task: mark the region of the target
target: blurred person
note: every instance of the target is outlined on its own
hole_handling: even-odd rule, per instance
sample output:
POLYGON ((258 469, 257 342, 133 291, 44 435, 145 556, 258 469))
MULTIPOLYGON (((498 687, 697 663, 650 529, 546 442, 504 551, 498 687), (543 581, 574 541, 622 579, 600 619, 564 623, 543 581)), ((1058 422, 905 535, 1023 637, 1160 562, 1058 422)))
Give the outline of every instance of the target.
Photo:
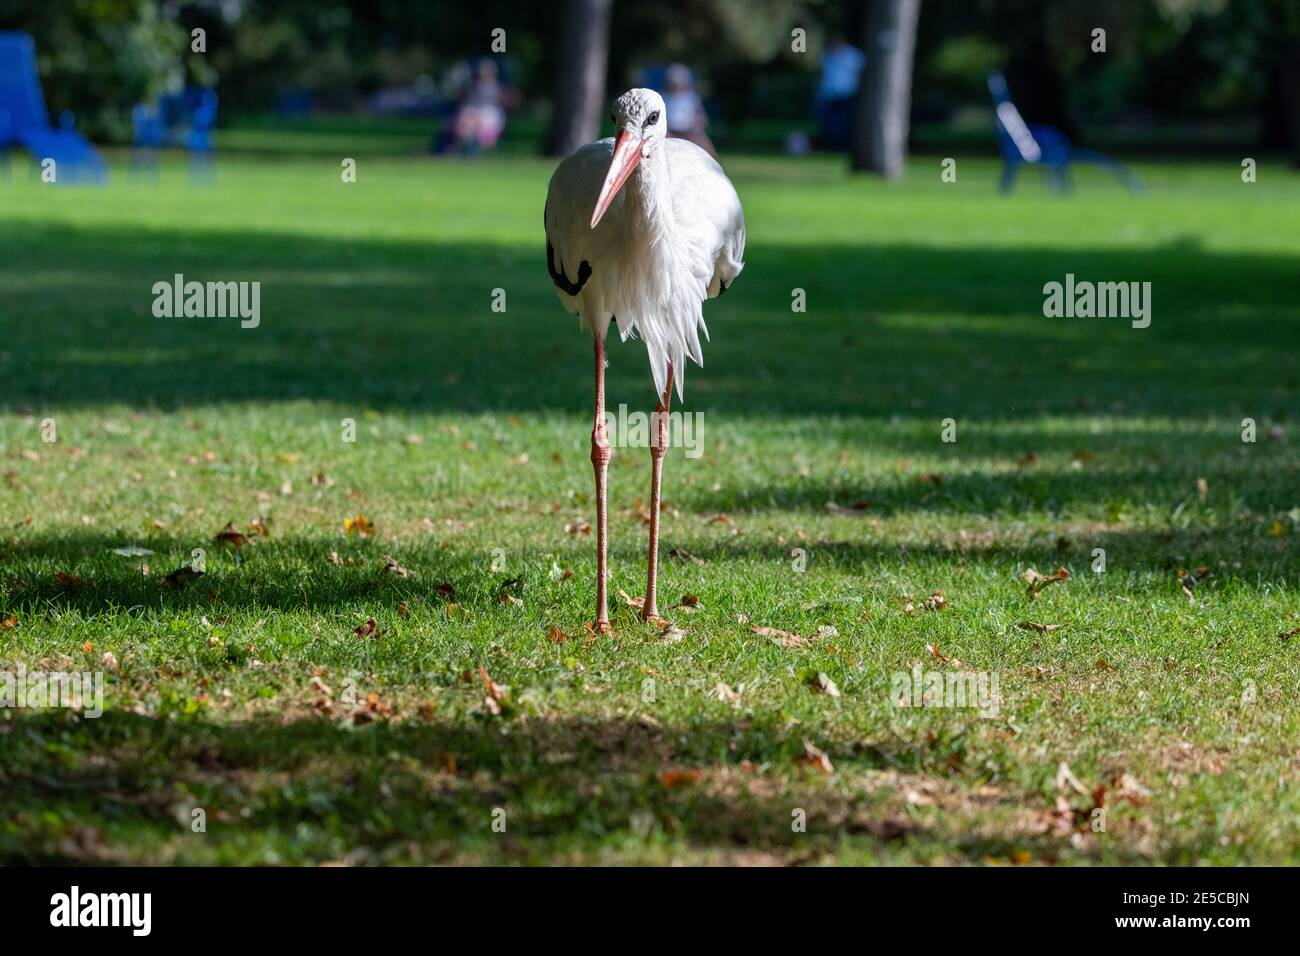
POLYGON ((848 43, 841 34, 832 34, 821 59, 821 75, 817 91, 815 106, 819 129, 819 144, 823 149, 842 150, 848 148, 853 102, 859 86, 862 69, 866 62, 866 56, 862 51, 848 43))
POLYGON ((716 149, 705 131, 708 123, 708 118, 703 102, 695 88, 691 70, 683 64, 673 64, 668 67, 664 97, 667 114, 668 137, 689 140, 717 159, 716 149))
POLYGON ((505 126, 507 109, 514 103, 513 91, 500 81, 498 65, 495 61, 484 57, 475 65, 470 78, 462 82, 462 88, 455 111, 448 127, 439 141, 439 151, 455 151, 471 156, 494 148, 505 126))

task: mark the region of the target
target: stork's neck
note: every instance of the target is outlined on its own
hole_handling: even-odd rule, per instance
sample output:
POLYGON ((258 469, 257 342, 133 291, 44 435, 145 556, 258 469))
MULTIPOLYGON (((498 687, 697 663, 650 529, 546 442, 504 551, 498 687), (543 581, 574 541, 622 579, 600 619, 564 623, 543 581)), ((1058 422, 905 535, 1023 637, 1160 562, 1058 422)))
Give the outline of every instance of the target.
POLYGON ((661 237, 671 237, 675 223, 666 142, 660 142, 649 157, 639 163, 628 184, 632 187, 630 196, 634 219, 649 232, 652 242, 661 237))

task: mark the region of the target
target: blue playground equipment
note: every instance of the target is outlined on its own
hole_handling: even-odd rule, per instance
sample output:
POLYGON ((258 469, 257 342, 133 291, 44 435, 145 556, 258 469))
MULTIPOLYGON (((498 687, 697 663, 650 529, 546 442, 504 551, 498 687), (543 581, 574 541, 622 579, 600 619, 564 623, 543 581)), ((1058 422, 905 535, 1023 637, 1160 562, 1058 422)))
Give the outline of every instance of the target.
POLYGON ((192 169, 211 165, 214 155, 213 135, 218 111, 218 97, 215 90, 198 87, 188 87, 179 93, 164 95, 152 104, 137 104, 132 111, 133 137, 133 163, 138 166, 146 163, 156 165, 157 151, 165 147, 183 147, 188 151, 192 169))
POLYGON ((996 127, 1004 163, 999 189, 1004 195, 1012 190, 1020 167, 1024 165, 1040 165, 1047 171, 1049 187, 1066 194, 1072 190, 1070 167, 1071 162, 1085 162, 1100 166, 1113 174, 1135 195, 1145 190, 1141 179, 1121 164, 1094 150, 1073 148, 1068 136, 1051 126, 1026 124, 1010 98, 1007 82, 1000 70, 988 73, 987 81, 996 109, 996 127))
POLYGON ((107 179, 108 170, 101 157, 87 139, 75 130, 75 118, 70 111, 60 113, 58 129, 50 125, 37 70, 34 41, 29 34, 17 32, 0 32, 0 152, 6 153, 15 144, 27 149, 39 163, 54 160, 55 183, 90 182, 100 183, 107 179))

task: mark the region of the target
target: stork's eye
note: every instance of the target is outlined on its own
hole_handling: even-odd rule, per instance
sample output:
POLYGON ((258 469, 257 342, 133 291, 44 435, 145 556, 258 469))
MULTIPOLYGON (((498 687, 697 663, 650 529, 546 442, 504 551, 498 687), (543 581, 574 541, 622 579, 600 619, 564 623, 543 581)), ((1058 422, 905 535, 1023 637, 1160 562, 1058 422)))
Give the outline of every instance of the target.
POLYGON ((659 111, 653 111, 646 119, 642 128, 657 124, 660 117, 659 111))

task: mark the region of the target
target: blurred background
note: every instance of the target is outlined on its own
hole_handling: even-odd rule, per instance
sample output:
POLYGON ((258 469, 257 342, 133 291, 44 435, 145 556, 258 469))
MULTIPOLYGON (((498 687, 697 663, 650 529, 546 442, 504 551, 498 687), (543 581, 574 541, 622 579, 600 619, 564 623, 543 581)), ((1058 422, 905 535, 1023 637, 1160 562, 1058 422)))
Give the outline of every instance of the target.
POLYGON ((472 4, 386 0, 68 0, 56 3, 0 0, 0 29, 31 33, 51 124, 64 120, 99 144, 183 144, 192 129, 216 121, 215 147, 236 150, 304 149, 364 123, 370 148, 390 152, 567 152, 595 136, 609 96, 638 83, 677 93, 678 132, 701 132, 722 151, 858 151, 857 167, 889 167, 855 131, 861 98, 910 116, 910 144, 923 152, 997 146, 988 74, 1003 71, 1015 106, 1028 124, 1049 124, 1077 145, 1120 153, 1272 149, 1300 163, 1300 4, 1292 0, 1099 0, 1089 3, 1013 0, 671 0, 653 3, 577 0, 538 4, 484 0, 472 4), (896 58, 911 59, 910 84, 871 80, 896 58), (212 91, 219 106, 196 118, 199 90, 212 91), (1101 53, 1091 31, 1106 30, 1101 53))

